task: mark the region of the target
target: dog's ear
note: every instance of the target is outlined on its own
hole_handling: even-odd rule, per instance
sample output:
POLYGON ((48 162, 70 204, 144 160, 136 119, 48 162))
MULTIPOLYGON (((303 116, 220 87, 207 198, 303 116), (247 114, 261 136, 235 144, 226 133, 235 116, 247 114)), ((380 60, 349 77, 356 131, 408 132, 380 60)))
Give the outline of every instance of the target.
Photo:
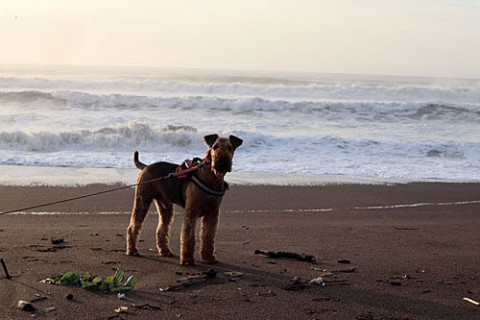
POLYGON ((233 135, 229 135, 231 136, 229 138, 231 143, 234 148, 235 149, 239 147, 241 144, 242 146, 243 140, 233 135))
POLYGON ((218 134, 213 134, 205 136, 204 135, 204 139, 208 146, 210 147, 214 144, 218 137, 218 134))

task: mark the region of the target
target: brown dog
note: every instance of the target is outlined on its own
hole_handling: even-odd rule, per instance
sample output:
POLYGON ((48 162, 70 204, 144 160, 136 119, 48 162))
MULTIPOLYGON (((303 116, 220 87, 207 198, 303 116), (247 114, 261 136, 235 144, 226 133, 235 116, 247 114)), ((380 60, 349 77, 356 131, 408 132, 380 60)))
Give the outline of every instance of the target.
POLYGON ((180 263, 185 266, 194 264, 196 218, 202 217, 201 234, 201 258, 208 263, 216 263, 214 244, 219 215, 219 210, 223 195, 228 187, 224 179, 225 174, 231 170, 234 150, 242 144, 243 140, 232 135, 227 139, 214 134, 203 137, 209 148, 204 166, 195 171, 190 179, 180 179, 176 177, 161 179, 176 171, 178 165, 166 162, 158 162, 147 166, 138 160, 138 153, 135 152, 134 160, 136 167, 142 170, 138 177, 133 208, 130 223, 127 229, 127 255, 139 255, 137 247, 138 237, 142 225, 152 201, 155 202, 159 216, 159 222, 156 232, 157 247, 161 256, 173 256, 169 244, 169 227, 173 219, 173 203, 184 207, 185 211, 181 235, 180 263))

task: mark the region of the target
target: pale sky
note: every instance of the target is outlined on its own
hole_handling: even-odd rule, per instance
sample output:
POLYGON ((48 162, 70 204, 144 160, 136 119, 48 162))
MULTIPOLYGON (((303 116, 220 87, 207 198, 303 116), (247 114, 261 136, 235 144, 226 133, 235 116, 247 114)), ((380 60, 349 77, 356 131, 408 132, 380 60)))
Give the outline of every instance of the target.
POLYGON ((0 65, 21 64, 147 66, 174 68, 193 68, 341 73, 411 75, 480 78, 480 0, 230 0, 1 0, 0 5, 0 65))

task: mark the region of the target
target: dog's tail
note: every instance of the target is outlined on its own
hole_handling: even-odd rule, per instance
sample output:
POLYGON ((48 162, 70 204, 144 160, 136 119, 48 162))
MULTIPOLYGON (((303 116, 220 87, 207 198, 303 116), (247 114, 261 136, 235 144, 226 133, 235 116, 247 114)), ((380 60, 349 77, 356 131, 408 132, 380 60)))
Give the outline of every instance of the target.
POLYGON ((134 163, 135 165, 138 169, 143 170, 147 165, 139 161, 139 155, 138 151, 135 151, 134 156, 134 163))

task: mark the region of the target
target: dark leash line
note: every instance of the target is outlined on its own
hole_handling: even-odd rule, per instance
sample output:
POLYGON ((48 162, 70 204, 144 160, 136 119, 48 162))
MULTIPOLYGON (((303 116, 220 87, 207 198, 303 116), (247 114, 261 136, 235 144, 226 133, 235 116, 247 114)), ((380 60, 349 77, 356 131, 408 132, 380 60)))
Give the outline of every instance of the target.
POLYGON ((37 205, 21 208, 14 209, 8 211, 0 212, 0 216, 11 213, 18 212, 45 207, 86 198, 99 195, 117 191, 130 188, 135 187, 139 185, 167 179, 177 177, 196 170, 206 165, 204 162, 200 164, 177 172, 173 172, 163 177, 158 178, 139 183, 124 186, 105 190, 97 192, 82 195, 75 197, 65 199, 37 205))
POLYGON ((11 210, 3 212, 0 213, 0 215, 3 215, 11 213, 24 211, 39 208, 53 205, 68 202, 85 198, 98 195, 116 191, 129 188, 136 186, 136 184, 132 184, 134 185, 129 185, 115 188, 101 191, 87 194, 75 197, 65 199, 47 203, 21 208, 11 210))

